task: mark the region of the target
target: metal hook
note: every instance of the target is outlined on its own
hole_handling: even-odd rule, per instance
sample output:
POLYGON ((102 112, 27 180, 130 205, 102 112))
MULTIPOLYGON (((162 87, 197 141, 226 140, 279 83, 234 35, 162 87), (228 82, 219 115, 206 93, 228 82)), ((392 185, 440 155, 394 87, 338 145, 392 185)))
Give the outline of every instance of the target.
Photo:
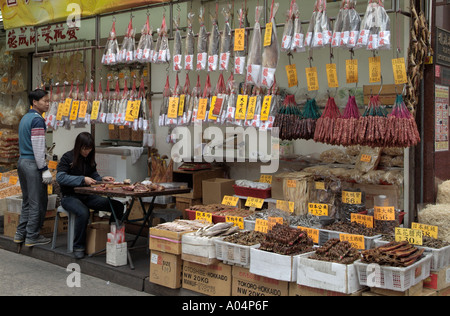
POLYGON ((380 95, 383 88, 383 78, 381 74, 380 76, 381 80, 380 89, 378 93, 378 97, 380 95))

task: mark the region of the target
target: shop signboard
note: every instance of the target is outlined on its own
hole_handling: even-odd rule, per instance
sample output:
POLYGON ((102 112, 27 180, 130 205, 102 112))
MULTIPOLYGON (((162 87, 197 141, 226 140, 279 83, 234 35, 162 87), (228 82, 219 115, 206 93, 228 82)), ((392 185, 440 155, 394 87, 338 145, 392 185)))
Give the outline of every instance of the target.
POLYGON ((438 28, 436 28, 436 62, 437 64, 445 66, 450 67, 450 31, 448 31, 438 28))
POLYGON ((447 86, 435 85, 435 109, 436 113, 435 140, 435 152, 448 151, 449 149, 449 87, 447 86))
POLYGON ((159 3, 170 2, 170 0, 0 0, 0 8, 3 18, 4 27, 6 30, 29 26, 43 25, 55 22, 64 22, 69 18, 73 20, 74 16, 86 17, 125 9, 159 3))

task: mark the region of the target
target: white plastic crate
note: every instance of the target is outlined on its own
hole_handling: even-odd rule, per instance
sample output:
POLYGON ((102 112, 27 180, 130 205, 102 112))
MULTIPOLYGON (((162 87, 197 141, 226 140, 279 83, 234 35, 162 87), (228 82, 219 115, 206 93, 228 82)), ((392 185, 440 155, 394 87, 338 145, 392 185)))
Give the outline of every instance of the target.
POLYGON ((251 246, 241 245, 234 243, 227 242, 223 241, 223 237, 218 239, 214 240, 216 249, 216 258, 223 261, 224 263, 232 265, 236 265, 248 268, 250 267, 250 248, 259 248, 260 244, 253 245, 251 246))
MULTIPOLYGON (((22 209, 22 195, 16 195, 14 196, 6 197, 8 212, 13 213, 20 214, 22 209)), ((56 204, 57 196, 56 194, 50 194, 52 195, 48 195, 48 199, 47 210, 53 210, 56 208, 56 204)))
MULTIPOLYGON (((450 265, 450 246, 447 246, 440 249, 431 248, 427 247, 419 246, 416 245, 417 248, 421 248, 425 249, 425 254, 429 252, 432 256, 431 263, 431 270, 435 271, 443 268, 449 265, 450 265)), ((388 243, 387 241, 380 240, 376 240, 376 247, 378 247, 388 243)))
POLYGON ((425 279, 430 275, 431 259, 431 254, 426 254, 426 256, 412 265, 404 268, 396 267, 382 266, 375 264, 370 264, 362 263, 360 259, 354 263, 358 274, 358 278, 361 285, 397 291, 405 291, 425 279))

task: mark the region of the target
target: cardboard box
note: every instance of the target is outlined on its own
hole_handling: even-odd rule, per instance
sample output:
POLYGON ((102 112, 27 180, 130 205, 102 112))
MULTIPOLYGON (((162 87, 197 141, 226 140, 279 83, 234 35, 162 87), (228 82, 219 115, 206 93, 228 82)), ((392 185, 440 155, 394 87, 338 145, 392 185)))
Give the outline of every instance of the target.
POLYGON ((185 210, 190 208, 192 206, 198 205, 202 205, 202 199, 193 199, 179 196, 178 194, 176 197, 176 208, 177 210, 181 210, 183 213, 183 218, 187 218, 187 214, 186 214, 185 210))
POLYGON ((314 288, 318 288, 342 293, 346 294, 350 294, 360 290, 365 287, 359 284, 358 275, 354 264, 350 264, 348 265, 336 263, 310 259, 309 255, 301 255, 297 258, 298 262, 297 282, 298 284, 314 288))
POLYGON ((150 257, 150 266, 149 281, 153 283, 174 289, 177 289, 181 287, 182 273, 182 260, 180 255, 176 255, 153 250, 152 249, 150 257))
POLYGON ((214 179, 202 180, 202 194, 203 204, 207 205, 210 204, 221 204, 224 196, 226 195, 233 196, 234 192, 233 186, 235 182, 235 180, 220 178, 212 178, 214 179))
POLYGON ((206 266, 198 264, 192 262, 184 261, 183 266, 183 273, 182 288, 207 295, 214 296, 230 296, 231 294, 232 277, 231 270, 231 266, 220 263, 212 265, 206 266))
POLYGON ((106 248, 107 239, 107 235, 110 231, 110 227, 109 222, 95 222, 88 225, 86 233, 86 254, 92 254, 102 250, 106 248))
POLYGON ((174 196, 178 196, 191 199, 202 199, 202 181, 205 180, 215 178, 220 178, 224 176, 224 170, 220 168, 215 169, 204 170, 192 171, 188 171, 178 170, 173 172, 173 182, 183 182, 188 183, 188 187, 192 189, 191 193, 176 195, 174 196))
POLYGON ((369 290, 373 293, 385 296, 422 296, 423 286, 423 281, 420 281, 420 282, 412 286, 408 289, 404 291, 397 291, 393 290, 374 287, 369 290))
POLYGON ((319 288, 315 288, 297 284, 298 283, 292 282, 290 283, 289 284, 289 296, 325 296, 329 297, 340 296, 361 296, 365 294, 362 294, 367 292, 367 288, 364 288, 356 292, 350 294, 346 294, 334 291, 319 288))
POLYGON ((261 250, 253 248, 250 251, 250 272, 258 275, 283 281, 293 282, 297 280, 297 256, 282 255, 261 250))
POLYGON ((430 273, 430 276, 424 280, 424 288, 434 289, 435 290, 439 291, 444 289, 448 287, 450 287, 450 266, 447 266, 437 271, 433 271, 433 269, 430 273))
POLYGON ((437 296, 450 296, 450 287, 444 289, 443 290, 437 291, 437 296))
POLYGON ((288 292, 289 282, 277 280, 269 278, 251 273, 248 268, 233 266, 232 269, 232 296, 288 296, 289 290, 288 292))
POLYGON ((119 244, 111 243, 107 242, 109 243, 106 243, 106 263, 113 266, 122 266, 127 265, 127 243, 125 242, 119 244))
MULTIPOLYGON (((15 213, 5 212, 4 217, 4 236, 10 237, 14 237, 19 223, 20 218, 20 214, 15 213)), ((40 234, 45 236, 49 236, 53 235, 55 218, 53 217, 46 217, 43 224, 42 228, 40 230, 40 234)), ((50 215, 55 214, 51 211, 47 213, 50 215)))
POLYGON ((177 255, 181 255, 182 251, 182 243, 181 245, 182 236, 189 232, 173 232, 152 227, 149 233, 149 249, 173 254, 177 255))

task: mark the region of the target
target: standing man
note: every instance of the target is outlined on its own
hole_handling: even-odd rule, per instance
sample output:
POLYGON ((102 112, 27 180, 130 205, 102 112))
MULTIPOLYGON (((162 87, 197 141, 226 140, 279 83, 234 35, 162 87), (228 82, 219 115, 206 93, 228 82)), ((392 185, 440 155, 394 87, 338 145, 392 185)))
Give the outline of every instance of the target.
POLYGON ((23 197, 22 207, 19 224, 14 239, 15 244, 25 242, 25 246, 31 247, 37 245, 47 244, 52 240, 39 234, 41 228, 43 224, 48 201, 47 186, 52 180, 52 176, 46 164, 46 127, 44 118, 42 117, 43 113, 48 111, 49 107, 49 98, 47 90, 37 89, 29 93, 29 100, 31 107, 29 111, 21 120, 19 126, 19 141, 20 157, 18 163, 18 174, 23 197))

